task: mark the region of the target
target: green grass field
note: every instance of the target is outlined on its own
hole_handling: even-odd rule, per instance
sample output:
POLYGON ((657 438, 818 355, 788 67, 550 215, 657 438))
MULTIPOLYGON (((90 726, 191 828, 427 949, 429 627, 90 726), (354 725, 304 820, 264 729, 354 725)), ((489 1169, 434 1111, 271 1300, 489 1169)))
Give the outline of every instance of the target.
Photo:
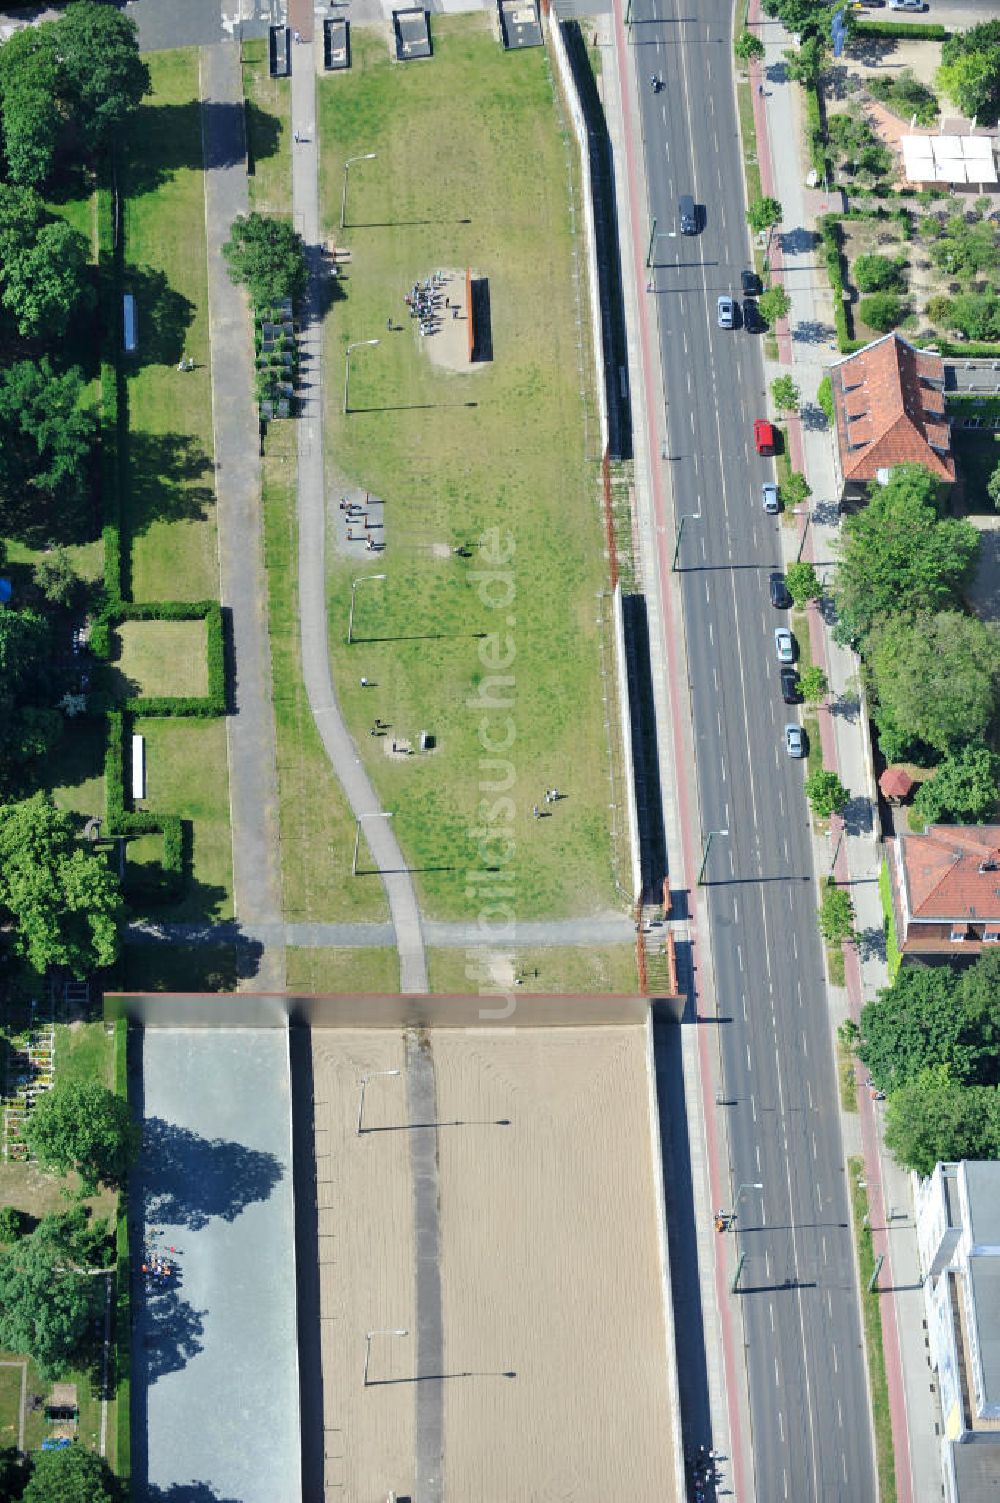
POLYGON ((218 571, 212 462, 213 439, 209 357, 205 223, 197 50, 154 53, 148 59, 153 86, 129 132, 128 166, 124 175, 126 282, 137 294, 138 350, 128 384, 130 419, 129 488, 125 511, 132 547, 132 589, 135 600, 203 599, 218 595, 218 571), (183 353, 196 361, 196 370, 182 373, 175 369, 183 353))
POLYGON ((152 811, 175 814, 193 822, 192 872, 181 901, 168 909, 156 908, 157 917, 174 921, 201 919, 223 920, 232 916, 232 855, 229 806, 226 726, 223 719, 190 719, 148 718, 135 720, 135 730, 146 738, 147 797, 142 806, 152 811))
POLYGON ((582 391, 569 193, 572 153, 561 135, 545 51, 503 54, 485 17, 434 17, 435 57, 426 67, 391 67, 382 30, 353 29, 353 68, 318 85, 325 232, 353 249, 352 266, 326 321, 327 454, 331 495, 345 482, 385 498, 388 550, 367 566, 332 555, 329 579, 330 639, 341 702, 412 869, 427 912, 442 916, 467 915, 466 873, 489 862, 477 853, 477 829, 489 827, 510 839, 513 902, 519 916, 583 913, 614 903, 596 595, 608 585, 599 510, 597 434, 582 391), (494 360, 468 371, 432 367, 401 300, 413 281, 440 267, 466 268, 489 279, 494 360), (424 729, 438 738, 434 755, 390 759, 367 731, 377 715, 414 743, 424 729), (362 573, 386 573, 386 582, 358 592, 357 646, 345 645, 351 580, 362 573), (350 415, 340 411, 346 344, 379 336, 381 345, 353 357, 350 415), (344 159, 371 151, 378 157, 351 170, 347 233, 338 231, 344 159), (552 785, 568 793, 550 818, 533 820, 532 807, 552 785), (511 702, 483 712, 489 676, 511 675, 496 696, 511 702), (480 543, 492 530, 508 559, 493 563, 480 543), (387 316, 403 323, 402 333, 386 333, 387 316), (362 674, 378 683, 376 691, 358 688, 362 674), (467 560, 452 553, 463 542, 473 549, 467 560), (486 751, 480 733, 502 748, 486 751))
POLYGON ((120 651, 114 667, 126 686, 123 692, 151 696, 205 696, 208 692, 207 629, 203 619, 183 621, 128 621, 118 624, 117 633, 120 651))
POLYGON ((300 992, 305 994, 346 993, 354 991, 369 993, 397 993, 400 987, 398 952, 390 948, 321 948, 309 949, 293 947, 286 950, 286 990, 290 993, 300 992))
MULTIPOLYGON (((609 992, 634 994, 637 990, 637 978, 635 948, 631 945, 602 948, 576 947, 518 948, 513 958, 513 975, 521 979, 517 991, 525 993, 572 993, 609 992)), ((428 951, 429 984, 434 992, 464 994, 477 993, 479 984, 476 978, 477 956, 462 949, 436 948, 428 951)))
MULTIPOLYGON (((355 822, 316 729, 302 680, 297 605, 296 433, 291 423, 272 426, 263 463, 264 526, 274 710, 276 727, 283 904, 285 918, 293 921, 338 918, 383 919, 389 911, 380 882, 357 879, 351 876, 355 822)), ((371 858, 363 841, 360 854, 362 868, 371 867, 371 858)))
POLYGON ((254 39, 242 43, 242 73, 246 112, 249 158, 252 170, 249 180, 251 207, 264 214, 291 215, 290 124, 291 119, 290 80, 272 79, 269 74, 267 40, 254 39))

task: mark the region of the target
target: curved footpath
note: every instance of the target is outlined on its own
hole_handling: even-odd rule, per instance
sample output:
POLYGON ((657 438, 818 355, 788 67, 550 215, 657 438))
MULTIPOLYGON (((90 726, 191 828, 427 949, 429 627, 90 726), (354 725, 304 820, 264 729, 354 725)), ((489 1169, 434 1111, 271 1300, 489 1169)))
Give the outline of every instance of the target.
MULTIPOLYGON (((324 467, 323 463, 322 296, 314 47, 308 44, 295 47, 291 82, 292 124, 298 139, 292 148, 294 222, 306 243, 310 278, 303 310, 299 352, 310 379, 301 394, 298 439, 299 610, 303 675, 312 714, 330 761, 363 832, 386 889, 400 963, 400 989, 408 994, 428 991, 424 942, 415 889, 398 843, 360 759, 341 712, 334 687, 330 665, 326 599, 324 467)), ((311 43, 311 29, 302 24, 303 42, 311 43)))

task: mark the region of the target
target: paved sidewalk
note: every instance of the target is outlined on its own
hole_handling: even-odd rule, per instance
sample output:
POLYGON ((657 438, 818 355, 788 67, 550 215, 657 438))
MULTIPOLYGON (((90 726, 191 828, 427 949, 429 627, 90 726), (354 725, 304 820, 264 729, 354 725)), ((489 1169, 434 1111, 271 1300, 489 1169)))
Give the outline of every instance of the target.
MULTIPOLYGON (((227 717, 227 730, 235 912, 242 927, 269 925, 282 918, 275 735, 261 525, 259 447, 253 377, 253 353, 246 297, 230 280, 221 252, 234 217, 249 210, 239 45, 226 43, 201 49, 200 88, 205 179, 208 280, 221 601, 230 614, 235 665, 234 713, 227 717)), ((257 962, 238 943, 238 971, 241 985, 264 991, 281 991, 284 985, 284 959, 280 936, 267 942, 257 962)))
MULTIPOLYGON (((837 206, 837 198, 806 189, 802 90, 785 80, 782 53, 792 42, 776 21, 758 26, 767 50, 764 65, 765 95, 754 97, 764 193, 773 192, 783 205, 784 217, 772 258, 777 277, 788 289, 792 308, 785 328, 779 330, 780 364, 768 370, 768 381, 790 362, 803 398, 801 416, 789 423, 792 464, 805 473, 813 490, 808 535, 786 530, 786 558, 795 557, 799 547, 827 579, 835 561, 839 520, 832 434, 815 402, 817 388, 830 363, 840 357, 835 344, 833 298, 814 231, 816 215, 837 206)), ((857 1116, 842 1114, 846 1150, 864 1155, 875 1253, 885 1253, 880 1287, 894 1293, 881 1304, 899 1503, 940 1499, 941 1477, 936 1427, 940 1418, 928 1364, 909 1178, 881 1148, 881 1111, 862 1087, 857 1116)), ((831 688, 830 703, 819 713, 824 764, 837 769, 853 798, 843 821, 833 821, 830 843, 817 853, 817 866, 850 887, 861 945, 845 947, 847 988, 829 988, 832 1031, 888 984, 878 877, 882 854, 877 827, 876 790, 862 707, 858 704, 859 664, 856 655, 834 643, 817 608, 810 611, 810 640, 814 659, 826 669, 831 688)), ((753 0, 750 23, 761 22, 759 0, 753 0)))
POLYGON ((339 709, 330 666, 326 596, 326 530, 323 446, 322 299, 324 272, 321 253, 318 177, 319 159, 316 112, 316 49, 321 43, 311 43, 312 26, 300 4, 302 44, 293 45, 292 88, 292 125, 298 139, 293 146, 293 200, 295 225, 305 241, 309 265, 309 283, 301 320, 300 357, 308 378, 301 395, 298 428, 299 605, 303 674, 312 713, 328 756, 356 818, 362 822, 363 832, 386 889, 399 952, 402 992, 426 992, 427 976, 421 922, 414 886, 388 818, 384 814, 339 709))

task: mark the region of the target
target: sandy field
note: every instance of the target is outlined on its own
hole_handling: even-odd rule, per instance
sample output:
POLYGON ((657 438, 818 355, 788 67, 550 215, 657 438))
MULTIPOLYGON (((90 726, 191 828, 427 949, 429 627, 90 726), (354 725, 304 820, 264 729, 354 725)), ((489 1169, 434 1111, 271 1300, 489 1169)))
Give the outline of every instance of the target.
MULTIPOLYGON (((437 1133, 443 1362, 443 1400, 443 1497, 450 1503, 532 1503, 560 1499, 591 1503, 620 1499, 666 1503, 674 1497, 666 1345, 650 1133, 645 1032, 639 1027, 435 1030, 429 1036, 436 1086, 436 1117, 437 1133)), ((370 1079, 365 1100, 365 1128, 404 1126, 402 1131, 356 1133, 360 1076, 381 1069, 405 1069, 405 1039, 394 1032, 313 1031, 318 1154, 322 1210, 324 1375, 329 1499, 372 1500, 415 1490, 415 1337, 375 1337, 372 1346, 369 1387, 363 1387, 365 1331, 416 1328, 412 1190, 404 1076, 370 1079)))

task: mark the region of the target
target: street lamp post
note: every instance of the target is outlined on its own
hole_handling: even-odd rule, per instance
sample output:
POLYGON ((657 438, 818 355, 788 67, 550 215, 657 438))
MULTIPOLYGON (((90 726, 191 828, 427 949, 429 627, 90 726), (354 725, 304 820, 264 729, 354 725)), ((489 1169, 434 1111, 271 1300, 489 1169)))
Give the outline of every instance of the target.
POLYGON ((401 1073, 399 1068, 373 1072, 361 1078, 357 1127, 357 1135, 362 1135, 363 1130, 362 1123, 366 1087, 369 1080, 375 1078, 397 1076, 401 1073))
POLYGON ((685 521, 691 520, 700 522, 702 514, 699 511, 695 513, 682 514, 679 520, 676 536, 675 548, 671 568, 672 572, 678 572, 678 562, 685 521))
POLYGON ((707 836, 702 860, 697 879, 696 885, 702 885, 704 873, 707 865, 712 841, 714 837, 728 837, 730 832, 727 827, 723 829, 709 831, 707 836))
POLYGON ((345 358, 345 376, 343 402, 343 412, 346 416, 349 411, 349 378, 351 354, 356 348, 377 346, 381 341, 377 338, 348 343, 345 358))
POLYGON ((349 168, 356 162, 376 159, 377 155, 374 151, 350 158, 345 161, 340 220, 340 227, 343 231, 346 226, 346 208, 349 168))
POLYGON ((754 1182, 752 1183, 744 1183, 739 1186, 735 1199, 733 1211, 730 1224, 733 1231, 735 1229, 738 1213, 739 1202, 742 1195, 745 1191, 762 1191, 764 1187, 762 1182, 754 1182))
POLYGON ((350 646, 353 641, 353 624, 355 604, 355 593, 359 584, 368 580, 383 580, 387 577, 383 573, 358 577, 352 580, 347 642, 350 646))
POLYGON ((374 1336, 394 1337, 405 1337, 409 1334, 407 1329, 399 1329, 367 1331, 366 1336, 366 1348, 363 1381, 363 1386, 368 1386, 369 1381, 368 1376, 370 1357, 371 1343, 374 1336))
POLYGON ((357 867, 362 818, 383 818, 388 819, 393 817, 393 811, 373 811, 369 814, 357 817, 352 865, 352 876, 356 877, 358 873, 357 867))

